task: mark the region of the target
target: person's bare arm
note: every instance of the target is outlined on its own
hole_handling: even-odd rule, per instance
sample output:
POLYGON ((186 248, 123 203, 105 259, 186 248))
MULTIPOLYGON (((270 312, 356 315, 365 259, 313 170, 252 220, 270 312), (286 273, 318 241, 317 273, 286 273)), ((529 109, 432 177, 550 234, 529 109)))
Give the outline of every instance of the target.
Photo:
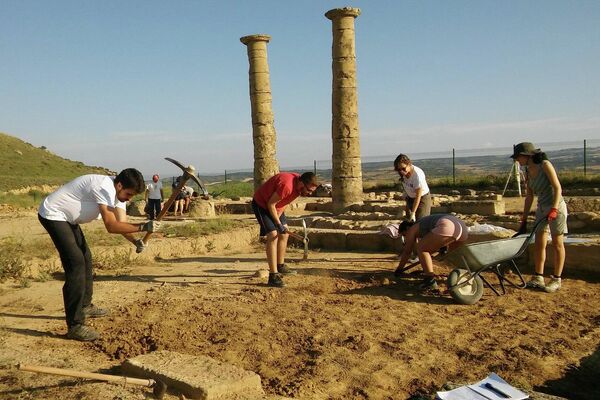
POLYGON ((548 178, 553 189, 553 199, 552 208, 558 208, 559 204, 562 194, 562 188, 559 180, 555 170, 552 164, 548 161, 544 161, 542 164, 542 167, 548 178))
POLYGON ((414 200, 413 202, 412 209, 408 211, 411 213, 410 217, 416 215, 417 210, 420 204, 421 199, 422 195, 422 187, 421 189, 420 187, 415 190, 416 195, 414 200))
POLYGON ((527 185, 526 197, 525 198, 524 205, 524 209, 522 217, 522 222, 527 220, 531 207, 533 203, 534 195, 532 189, 527 185))
MULTIPOLYGON (((126 222, 117 220, 117 213, 118 211, 105 205, 99 205, 100 213, 104 223, 107 232, 117 234, 129 234, 139 232, 143 224, 133 224, 126 222)), ((126 211, 120 210, 124 213, 126 211)))
POLYGON ((270 198, 267 203, 267 209, 271 215, 274 221, 278 226, 281 225, 278 212, 277 213, 276 205, 281 199, 279 195, 275 192, 270 198))
POLYGON ((411 254, 416 243, 417 235, 419 227, 418 223, 408 229, 405 238, 405 242, 403 250, 398 267, 399 268, 403 268, 407 262, 411 254))
MULTIPOLYGON (((116 207, 114 210, 115 215, 117 219, 117 221, 127 223, 128 221, 126 211, 120 208, 116 207)), ((124 232, 123 237, 132 243, 135 244, 136 240, 132 233, 125 233, 124 232)))

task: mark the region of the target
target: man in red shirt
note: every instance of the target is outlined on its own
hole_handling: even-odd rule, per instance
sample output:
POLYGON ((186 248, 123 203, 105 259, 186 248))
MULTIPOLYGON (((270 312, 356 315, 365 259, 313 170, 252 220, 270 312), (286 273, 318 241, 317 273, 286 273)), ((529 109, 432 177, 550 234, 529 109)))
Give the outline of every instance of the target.
POLYGON ((284 264, 289 234, 286 217, 284 211, 288 204, 300 196, 309 196, 318 186, 315 174, 310 171, 302 174, 282 172, 273 176, 257 189, 253 198, 252 207, 260 226, 260 236, 266 236, 266 252, 269 269, 268 286, 279 287, 284 286, 281 274, 293 274, 296 273, 284 264))

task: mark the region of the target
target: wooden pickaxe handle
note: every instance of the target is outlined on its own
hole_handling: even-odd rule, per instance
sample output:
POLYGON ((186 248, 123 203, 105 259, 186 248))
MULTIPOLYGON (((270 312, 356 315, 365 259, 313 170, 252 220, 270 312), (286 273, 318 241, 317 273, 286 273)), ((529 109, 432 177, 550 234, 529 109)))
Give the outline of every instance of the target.
MULTIPOLYGON (((288 231, 285 232, 288 234, 292 237, 302 242, 304 242, 305 241, 305 238, 302 236, 294 232, 288 230, 288 231)), ((306 239, 307 240, 307 237, 306 239)))
MULTIPOLYGON (((155 220, 160 221, 168 211, 170 207, 173 203, 181 191, 183 187, 189 178, 185 176, 188 174, 184 174, 180 181, 179 185, 174 189, 171 195, 167 201, 164 205, 161 211, 158 215, 155 220)), ((152 232, 147 232, 143 238, 144 245, 146 245, 149 239, 152 235, 152 232)))
POLYGON ((308 259, 308 244, 309 240, 307 236, 302 236, 294 232, 288 230, 287 233, 292 237, 304 243, 304 252, 303 259, 306 260, 308 259))
POLYGON ((157 383, 152 379, 143 379, 103 374, 78 371, 58 368, 41 366, 19 364, 17 369, 24 371, 64 376, 97 380, 111 382, 115 382, 123 384, 129 384, 141 386, 152 387, 157 383))

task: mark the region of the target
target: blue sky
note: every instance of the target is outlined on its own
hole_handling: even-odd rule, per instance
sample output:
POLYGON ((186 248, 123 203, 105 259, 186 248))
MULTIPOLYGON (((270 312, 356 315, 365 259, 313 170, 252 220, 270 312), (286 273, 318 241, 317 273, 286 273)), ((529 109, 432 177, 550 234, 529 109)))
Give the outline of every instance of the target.
POLYGON ((366 157, 458 149, 507 147, 519 141, 546 142, 600 138, 600 1, 299 1, 49 1, 1 0, 0 9, 0 130, 71 159, 119 170, 132 165, 147 175, 175 172, 162 157, 172 157, 194 165, 202 173, 253 167, 253 153, 246 49, 239 37, 261 33, 273 36, 268 48, 279 163, 284 167, 331 159, 331 22, 323 16, 328 9, 346 6, 362 8, 356 27, 361 153, 366 157))

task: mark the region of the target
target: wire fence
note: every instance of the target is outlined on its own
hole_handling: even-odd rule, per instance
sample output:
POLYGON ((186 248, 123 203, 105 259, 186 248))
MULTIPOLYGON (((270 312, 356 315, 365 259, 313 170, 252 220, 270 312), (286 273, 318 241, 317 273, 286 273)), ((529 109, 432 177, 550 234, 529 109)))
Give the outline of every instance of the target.
MULTIPOLYGON (((427 152, 419 152, 407 154, 415 164, 424 170, 428 178, 441 178, 453 183, 457 181, 468 177, 497 175, 508 176, 512 167, 512 161, 508 158, 512 153, 512 148, 502 147, 489 147, 487 148, 449 149, 445 151, 427 152)), ((600 139, 538 143, 538 147, 547 154, 559 174, 579 175, 584 178, 600 176, 600 139)), ((393 155, 363 156, 362 161, 363 180, 382 180, 396 178, 396 174, 393 170, 393 161, 398 154, 393 155)), ((321 181, 331 180, 332 160, 312 160, 303 165, 281 167, 281 171, 294 171, 298 172, 313 171, 319 176, 321 181)), ((252 179, 253 168, 225 170, 220 174, 213 174, 200 176, 208 183, 217 182, 240 181, 252 179)))

